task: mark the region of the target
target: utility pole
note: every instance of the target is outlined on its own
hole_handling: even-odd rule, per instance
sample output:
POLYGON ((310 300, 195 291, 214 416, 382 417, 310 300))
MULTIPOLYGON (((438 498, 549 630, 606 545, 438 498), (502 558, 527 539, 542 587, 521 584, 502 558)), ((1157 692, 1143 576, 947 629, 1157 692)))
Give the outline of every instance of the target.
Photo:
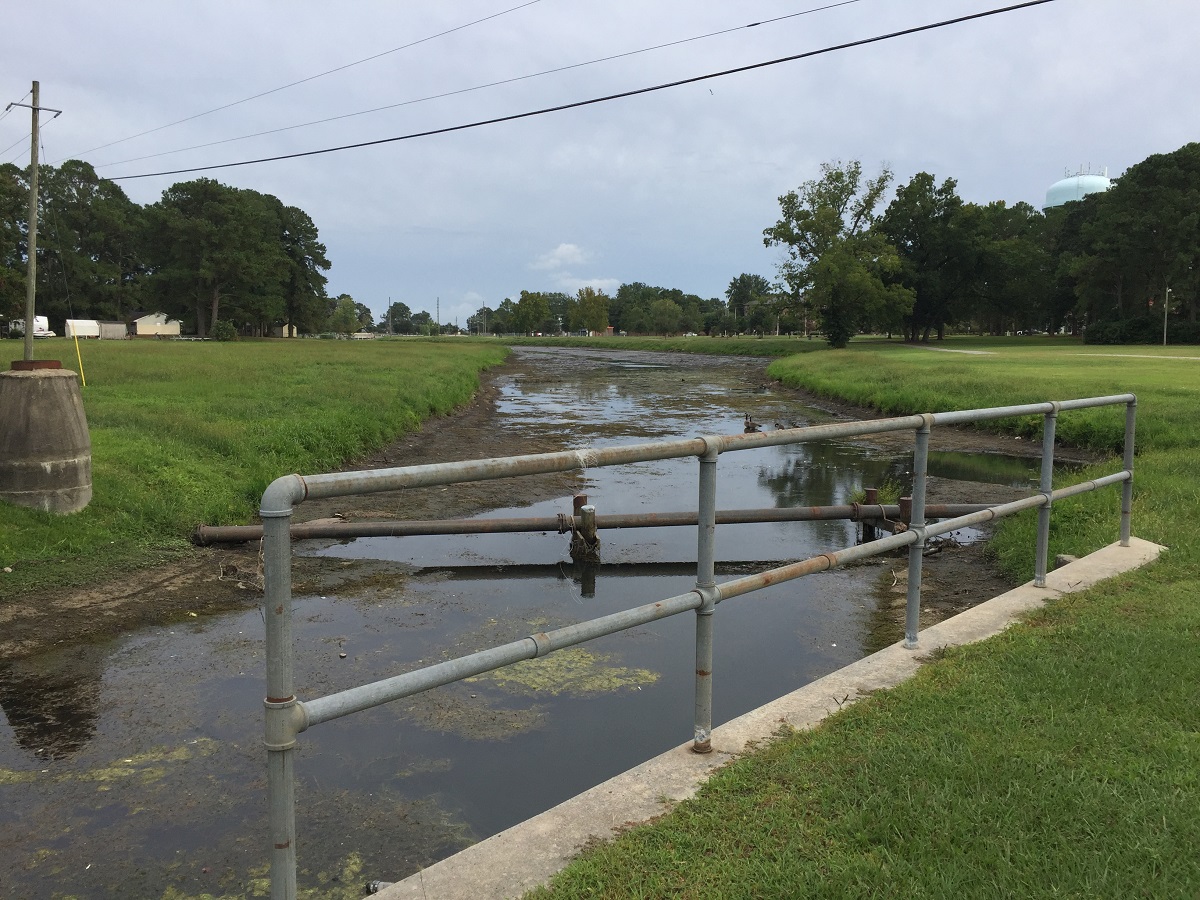
POLYGON ((1168 287, 1165 290, 1163 324, 1163 346, 1167 347, 1167 317, 1169 309, 1169 299, 1172 292, 1172 288, 1168 287))
POLYGON ((442 334, 441 333, 440 312, 440 296, 435 298, 435 315, 436 323, 438 327, 438 335, 442 334))
MULTIPOLYGON (((32 81, 32 104, 13 103, 6 106, 6 111, 14 106, 29 107, 32 111, 30 189, 28 224, 28 248, 24 343, 24 360, 28 361, 33 359, 33 338, 35 311, 36 279, 36 248, 38 213, 38 158, 39 136, 40 86, 39 81, 32 81)), ((55 113, 54 119, 61 114, 61 110, 47 110, 55 113)))

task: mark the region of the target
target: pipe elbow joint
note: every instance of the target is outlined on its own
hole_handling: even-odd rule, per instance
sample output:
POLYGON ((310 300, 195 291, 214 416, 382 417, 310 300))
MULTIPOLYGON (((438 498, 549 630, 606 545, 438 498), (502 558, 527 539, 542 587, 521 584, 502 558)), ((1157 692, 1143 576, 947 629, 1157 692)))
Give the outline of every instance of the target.
POLYGON ((293 505, 304 500, 307 495, 307 489, 303 478, 297 474, 291 474, 279 478, 270 484, 263 495, 260 507, 260 517, 265 518, 274 518, 291 516, 293 505))

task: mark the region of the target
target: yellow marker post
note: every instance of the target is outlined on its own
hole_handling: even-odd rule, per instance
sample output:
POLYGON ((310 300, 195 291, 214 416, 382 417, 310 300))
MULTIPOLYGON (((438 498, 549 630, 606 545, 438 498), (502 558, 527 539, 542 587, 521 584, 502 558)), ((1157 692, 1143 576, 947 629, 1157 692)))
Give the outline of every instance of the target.
POLYGON ((86 379, 83 368, 81 355, 79 347, 79 343, 78 334, 73 334, 79 368, 82 387, 86 387, 86 379))

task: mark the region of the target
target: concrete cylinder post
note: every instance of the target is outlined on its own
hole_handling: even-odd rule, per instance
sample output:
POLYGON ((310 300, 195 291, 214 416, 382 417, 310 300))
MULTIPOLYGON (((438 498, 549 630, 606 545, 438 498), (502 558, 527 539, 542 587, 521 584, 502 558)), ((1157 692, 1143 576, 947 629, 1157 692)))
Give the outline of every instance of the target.
POLYGON ((16 505, 58 514, 77 513, 87 506, 92 496, 91 454, 90 437, 76 373, 62 369, 56 361, 13 362, 14 370, 0 373, 0 500, 16 505), (42 362, 53 362, 54 367, 43 367, 42 362))
POLYGON ((700 457, 697 538, 697 590, 705 600, 696 612, 695 692, 693 751, 697 753, 711 753, 712 707, 713 633, 715 602, 716 471, 718 452, 710 450, 700 457))
POLYGON ((914 455, 914 476, 909 523, 910 529, 919 530, 921 537, 910 546, 907 582, 905 637, 904 644, 906 649, 917 649, 918 641, 923 555, 925 544, 924 535, 926 488, 930 425, 928 415, 925 422, 916 432, 914 455))
POLYGON ((1134 467, 1136 412, 1137 403, 1136 398, 1127 404, 1126 411, 1125 440, 1123 466, 1130 474, 1129 478, 1124 482, 1122 490, 1120 532, 1120 547, 1130 547, 1132 498, 1133 486, 1132 475, 1134 467))
POLYGON ((1049 526, 1050 526, 1053 484, 1054 447, 1058 403, 1053 403, 1054 411, 1045 414, 1044 420, 1043 443, 1039 489, 1046 499, 1046 504, 1039 508, 1034 582, 1035 586, 1042 587, 1046 585, 1048 558, 1049 526))

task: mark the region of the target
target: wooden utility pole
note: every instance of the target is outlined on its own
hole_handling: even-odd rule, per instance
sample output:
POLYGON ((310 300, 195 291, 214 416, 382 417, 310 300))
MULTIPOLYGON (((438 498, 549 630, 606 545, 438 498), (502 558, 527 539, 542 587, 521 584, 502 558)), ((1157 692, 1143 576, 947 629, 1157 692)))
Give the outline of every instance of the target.
POLYGON ((39 116, 40 86, 39 81, 32 81, 32 128, 29 211, 28 218, 28 240, 27 277, 24 340, 24 360, 33 360, 33 336, 35 317, 36 273, 36 246, 38 215, 38 174, 39 116))
MULTIPOLYGON (((32 81, 31 103, 29 107, 32 111, 30 187, 28 223, 28 248, 24 341, 24 360, 28 361, 33 359, 33 337, 35 313, 36 279, 36 247, 38 216, 38 170, 40 87, 39 81, 32 81)), ((27 106, 22 103, 12 103, 5 109, 9 109, 13 106, 27 106)), ((47 110, 55 113, 55 118, 61 114, 61 110, 47 110)))

